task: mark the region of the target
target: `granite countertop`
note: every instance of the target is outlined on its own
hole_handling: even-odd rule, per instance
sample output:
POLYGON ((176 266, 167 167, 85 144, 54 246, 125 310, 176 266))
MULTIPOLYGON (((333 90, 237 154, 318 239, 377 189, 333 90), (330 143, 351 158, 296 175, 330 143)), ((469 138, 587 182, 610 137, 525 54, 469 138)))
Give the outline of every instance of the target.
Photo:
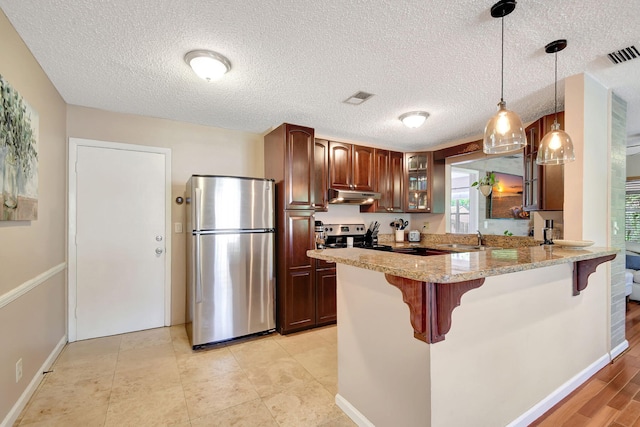
MULTIPOLYGON (((455 253, 444 255, 423 256, 411 255, 366 249, 352 248, 316 250, 306 251, 309 257, 353 266, 416 280, 437 283, 451 283, 510 273, 595 258, 619 253, 619 249, 592 247, 581 249, 569 249, 558 246, 533 246, 518 248, 455 253)), ((405 247, 410 245, 405 242, 405 247)))

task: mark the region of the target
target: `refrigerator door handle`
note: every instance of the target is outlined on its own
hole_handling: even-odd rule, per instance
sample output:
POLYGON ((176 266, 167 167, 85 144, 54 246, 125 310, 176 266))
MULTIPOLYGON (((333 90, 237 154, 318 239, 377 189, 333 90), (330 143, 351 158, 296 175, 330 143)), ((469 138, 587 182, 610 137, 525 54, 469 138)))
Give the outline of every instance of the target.
POLYGON ((195 275, 195 303, 202 303, 202 270, 201 247, 200 249, 201 241, 201 237, 198 233, 194 236, 195 240, 195 248, 194 252, 196 262, 195 275))
POLYGON ((270 233, 274 233, 276 228, 261 228, 259 229, 245 229, 211 230, 202 230, 198 233, 201 235, 220 235, 231 234, 235 235, 240 234, 251 234, 270 233))
POLYGON ((202 189, 198 187, 194 188, 194 224, 195 230, 201 230, 200 218, 201 198, 202 193, 202 189))

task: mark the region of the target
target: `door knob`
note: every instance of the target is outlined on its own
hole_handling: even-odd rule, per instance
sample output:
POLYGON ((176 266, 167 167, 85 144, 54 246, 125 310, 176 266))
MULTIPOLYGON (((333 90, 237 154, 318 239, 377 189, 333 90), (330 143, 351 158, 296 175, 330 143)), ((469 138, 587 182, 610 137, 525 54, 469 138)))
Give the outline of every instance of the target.
POLYGON ((161 255, 163 253, 163 249, 161 248, 157 248, 156 247, 155 252, 157 255, 161 255))

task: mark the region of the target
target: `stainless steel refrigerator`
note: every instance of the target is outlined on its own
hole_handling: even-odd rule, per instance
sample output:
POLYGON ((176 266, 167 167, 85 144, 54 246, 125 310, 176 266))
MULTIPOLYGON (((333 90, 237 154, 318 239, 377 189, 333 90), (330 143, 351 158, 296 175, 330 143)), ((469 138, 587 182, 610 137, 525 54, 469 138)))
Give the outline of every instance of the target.
POLYGON ((188 235, 187 252, 187 330, 193 349, 210 344, 222 342, 249 335, 269 332, 275 330, 275 272, 274 255, 275 233, 274 198, 275 187, 274 180, 218 176, 193 175, 187 182, 188 211, 187 228, 188 235))

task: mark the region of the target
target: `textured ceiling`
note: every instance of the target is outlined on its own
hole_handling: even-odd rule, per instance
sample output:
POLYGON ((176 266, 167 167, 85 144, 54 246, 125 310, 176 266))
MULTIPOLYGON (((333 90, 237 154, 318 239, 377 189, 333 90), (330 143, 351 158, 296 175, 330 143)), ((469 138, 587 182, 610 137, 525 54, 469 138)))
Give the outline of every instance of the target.
MULTIPOLYGON (((67 103, 119 112, 137 114, 260 133, 285 121, 313 127, 318 135, 358 141, 403 150, 420 149, 480 134, 500 99, 500 20, 489 17, 492 1, 342 0, 200 1, 62 0, 0 0, 3 10, 67 103), (221 53, 230 59, 233 69, 221 80, 211 84, 199 79, 183 61, 186 51, 207 48, 221 53), (412 130, 404 127, 396 117, 410 110, 425 110, 431 114, 424 126, 412 130), (376 95, 358 107, 341 102, 359 90, 376 95)), ((558 55, 559 78, 585 72, 629 102, 628 136, 640 144, 640 58, 617 66, 610 63, 605 54, 632 45, 640 46, 640 0, 522 0, 513 13, 505 18, 505 101, 526 122, 553 111, 553 56, 544 53, 544 45, 558 38, 568 38, 568 47, 558 55)))

